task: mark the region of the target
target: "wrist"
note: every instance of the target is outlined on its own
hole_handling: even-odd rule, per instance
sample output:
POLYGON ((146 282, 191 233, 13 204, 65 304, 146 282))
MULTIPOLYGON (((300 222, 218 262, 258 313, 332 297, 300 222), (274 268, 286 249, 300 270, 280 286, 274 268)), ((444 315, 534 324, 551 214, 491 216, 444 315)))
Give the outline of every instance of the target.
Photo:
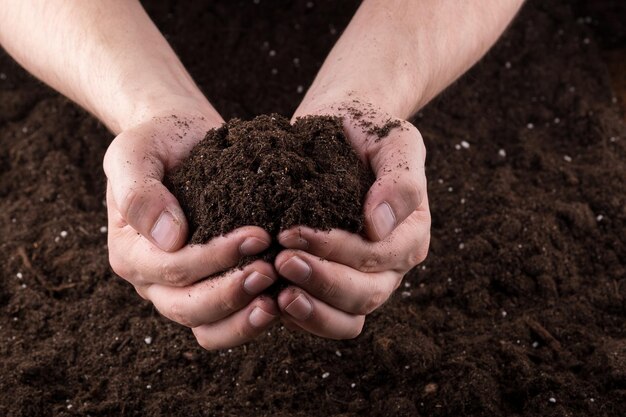
POLYGON ((356 77, 336 77, 330 80, 316 79, 296 111, 295 116, 300 116, 313 113, 320 109, 327 108, 338 103, 359 102, 373 105, 389 115, 405 120, 421 107, 421 90, 414 81, 400 72, 395 76, 377 77, 372 75, 366 80, 356 79, 356 77))
POLYGON ((335 89, 328 89, 321 91, 312 88, 306 95, 294 114, 294 118, 312 114, 350 114, 349 109, 360 108, 373 108, 377 110, 377 113, 386 114, 400 119, 405 120, 413 113, 398 100, 390 99, 385 92, 373 88, 360 90, 342 86, 341 88, 335 89))
POLYGON ((116 134, 156 117, 183 114, 207 118, 210 124, 220 125, 224 121, 219 114, 194 84, 186 85, 176 82, 171 81, 167 82, 144 83, 141 88, 131 87, 123 87, 107 89, 112 93, 108 96, 101 96, 91 102, 88 109, 97 117, 112 131, 116 134))

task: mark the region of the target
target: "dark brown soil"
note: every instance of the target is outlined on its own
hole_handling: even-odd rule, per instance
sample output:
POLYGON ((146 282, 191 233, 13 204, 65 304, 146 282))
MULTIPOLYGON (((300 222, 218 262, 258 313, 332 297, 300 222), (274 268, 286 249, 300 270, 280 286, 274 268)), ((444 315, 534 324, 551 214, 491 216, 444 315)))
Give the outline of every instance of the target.
MULTIPOLYGON (((363 335, 352 341, 334 342, 292 332, 277 326, 254 344, 219 352, 202 352, 188 330, 161 318, 150 304, 141 300, 130 286, 110 272, 107 262, 103 174, 100 163, 111 136, 91 117, 28 76, 5 55, 0 55, 0 330, 0 415, 12 416, 230 416, 253 415, 280 416, 623 416, 626 393, 626 134, 592 30, 584 15, 575 15, 568 0, 530 1, 506 35, 483 61, 413 120, 427 141, 429 196, 433 218, 431 254, 425 263, 409 273, 395 297, 368 319, 363 335)), ((297 87, 307 85, 356 7, 356 1, 148 2, 148 8, 200 85, 226 119, 272 113, 291 114, 302 97, 297 87)))
POLYGON ((190 243, 205 243, 212 238, 246 225, 260 226, 275 237, 282 231, 297 225, 304 225, 321 230, 339 228, 355 233, 361 232, 364 224, 362 208, 366 193, 375 179, 370 170, 361 162, 343 133, 342 120, 336 117, 314 116, 299 118, 292 126, 287 118, 275 114, 260 116, 250 121, 233 119, 220 128, 209 131, 204 139, 196 145, 189 156, 167 179, 168 186, 179 201, 189 221, 190 243))

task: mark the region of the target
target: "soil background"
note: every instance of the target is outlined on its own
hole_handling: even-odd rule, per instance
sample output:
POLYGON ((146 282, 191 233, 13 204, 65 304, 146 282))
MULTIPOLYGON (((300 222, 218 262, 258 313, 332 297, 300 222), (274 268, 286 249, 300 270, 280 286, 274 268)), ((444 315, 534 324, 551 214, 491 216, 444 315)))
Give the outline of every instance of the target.
MULTIPOLYGON (((100 161, 112 136, 93 118, 28 75, 4 54, 0 56, 0 416, 230 416, 251 415, 284 416, 624 416, 626 397, 626 131, 600 50, 606 38, 599 19, 578 2, 529 0, 515 23, 484 60, 412 120, 424 135, 429 152, 427 168, 433 223, 431 252, 426 262, 409 273, 397 294, 368 320, 363 334, 355 340, 336 342, 293 333, 277 326, 254 344, 210 353, 197 347, 189 331, 160 317, 150 304, 141 300, 130 286, 110 272, 107 260, 103 174, 100 161)), ((356 1, 270 1, 220 2, 149 1, 146 6, 207 95, 226 119, 274 112, 290 115, 325 56, 358 5, 356 1)))

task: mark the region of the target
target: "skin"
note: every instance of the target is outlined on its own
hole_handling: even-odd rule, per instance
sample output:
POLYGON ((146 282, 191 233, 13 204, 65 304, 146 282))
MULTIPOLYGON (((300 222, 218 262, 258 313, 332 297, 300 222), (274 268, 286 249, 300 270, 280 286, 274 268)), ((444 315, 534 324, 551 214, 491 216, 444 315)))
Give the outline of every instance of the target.
POLYGON ((0 43, 26 69, 92 113, 116 135, 105 156, 104 167, 107 176, 108 244, 112 270, 128 281, 166 317, 191 328, 200 345, 209 350, 247 343, 280 319, 288 328, 334 339, 352 338, 361 333, 366 315, 382 305, 399 285, 405 273, 426 258, 430 235, 430 220, 424 168, 426 151, 419 131, 406 120, 475 63, 499 37, 522 4, 522 0, 467 2, 451 0, 365 0, 331 52, 294 115, 329 114, 344 116, 344 129, 355 150, 378 176, 365 201, 366 238, 338 230, 322 233, 303 227, 282 232, 277 239, 286 248, 272 265, 258 260, 241 270, 232 270, 242 256, 260 253, 269 245, 271 237, 259 227, 243 227, 203 245, 186 246, 187 222, 177 201, 162 184, 164 173, 176 166, 208 130, 224 123, 222 118, 200 91, 175 54, 138 2, 131 0, 45 2, 41 0, 0 0, 0 43), (403 127, 392 130, 388 137, 377 142, 360 127, 347 107, 366 109, 379 124, 398 119, 403 127), (275 300, 259 295, 281 275, 292 283, 275 300), (212 280, 203 279, 214 274, 222 275, 212 280))

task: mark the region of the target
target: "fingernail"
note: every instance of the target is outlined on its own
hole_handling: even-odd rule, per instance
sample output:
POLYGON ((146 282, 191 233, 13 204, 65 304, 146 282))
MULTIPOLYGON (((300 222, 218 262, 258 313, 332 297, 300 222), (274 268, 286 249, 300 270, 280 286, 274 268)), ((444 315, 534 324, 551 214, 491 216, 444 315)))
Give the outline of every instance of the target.
POLYGON ((168 251, 174 246, 178 239, 180 231, 180 223, 173 217, 171 213, 167 211, 163 211, 152 229, 151 234, 152 237, 159 247, 163 250, 168 251))
POLYGON ((293 256, 281 266, 279 270, 279 274, 284 277, 295 283, 300 284, 306 282, 309 278, 312 272, 311 267, 303 260, 297 256, 293 256))
POLYGON ((266 249, 269 245, 269 243, 265 241, 255 237, 247 237, 242 243, 239 248, 241 254, 245 256, 255 255, 261 252, 266 249))
POLYGON ((301 237, 299 233, 290 233, 283 236, 280 240, 280 244, 286 248, 293 249, 307 250, 309 246, 309 242, 301 237))
POLYGON ((286 312, 293 317, 298 320, 303 320, 307 319, 310 315, 312 311, 312 306, 310 302, 304 295, 300 294, 297 298, 292 301, 285 309, 286 312))
POLYGON ((268 287, 273 283, 273 280, 269 277, 254 271, 244 280, 243 285, 245 292, 251 295, 255 295, 259 293, 268 287))
POLYGON ((275 318, 275 316, 268 313, 263 310, 259 307, 255 307, 250 314, 249 317, 250 324, 254 327, 258 328, 262 328, 270 324, 275 318))
POLYGON ((396 225, 396 219, 393 211, 390 206, 387 202, 383 202, 374 209, 371 216, 371 220, 375 231, 379 238, 382 239, 388 236, 392 232, 396 225))

